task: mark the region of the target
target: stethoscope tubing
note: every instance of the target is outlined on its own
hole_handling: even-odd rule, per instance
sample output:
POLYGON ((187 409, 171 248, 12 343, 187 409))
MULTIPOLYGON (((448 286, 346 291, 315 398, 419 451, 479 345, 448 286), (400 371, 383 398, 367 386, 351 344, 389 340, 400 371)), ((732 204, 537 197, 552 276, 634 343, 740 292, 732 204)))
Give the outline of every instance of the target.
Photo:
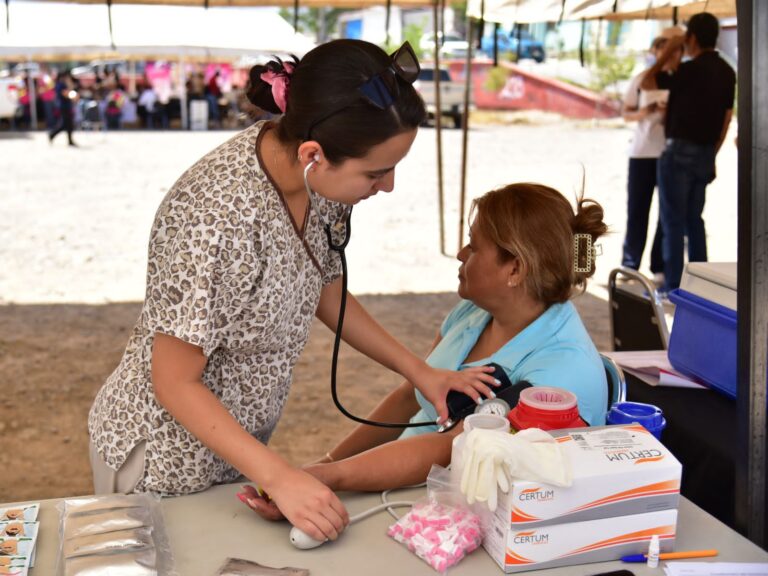
POLYGON ((433 421, 398 423, 379 422, 366 419, 350 413, 340 402, 337 391, 337 380, 338 358, 348 293, 348 272, 345 251, 351 237, 351 219, 352 207, 348 208, 344 228, 344 237, 342 242, 338 243, 334 242, 330 223, 326 222, 318 207, 314 195, 316 194, 312 189, 308 180, 309 173, 318 160, 312 160, 306 166, 303 173, 305 187, 312 207, 323 225, 326 235, 329 248, 339 254, 342 267, 342 290, 332 355, 331 374, 331 393, 335 406, 345 417, 359 423, 384 428, 405 428, 431 426, 437 425, 433 421))

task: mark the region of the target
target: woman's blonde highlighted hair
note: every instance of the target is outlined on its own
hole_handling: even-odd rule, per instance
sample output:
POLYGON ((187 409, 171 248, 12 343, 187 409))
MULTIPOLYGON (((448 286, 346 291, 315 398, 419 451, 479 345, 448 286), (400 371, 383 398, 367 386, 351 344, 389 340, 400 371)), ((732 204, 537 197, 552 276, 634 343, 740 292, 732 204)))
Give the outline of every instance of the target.
POLYGON ((574 234, 588 234, 594 242, 608 230, 603 220, 603 209, 596 201, 583 198, 583 194, 577 198, 576 213, 566 198, 558 191, 544 185, 533 183, 516 183, 487 193, 472 202, 471 214, 475 213, 479 224, 488 237, 499 248, 499 256, 502 261, 518 258, 525 273, 525 285, 530 295, 547 306, 568 300, 572 295, 574 286, 584 291, 588 278, 594 274, 594 259, 580 253, 576 255, 579 266, 584 266, 584 261, 591 261, 588 272, 576 272, 574 264, 574 234))

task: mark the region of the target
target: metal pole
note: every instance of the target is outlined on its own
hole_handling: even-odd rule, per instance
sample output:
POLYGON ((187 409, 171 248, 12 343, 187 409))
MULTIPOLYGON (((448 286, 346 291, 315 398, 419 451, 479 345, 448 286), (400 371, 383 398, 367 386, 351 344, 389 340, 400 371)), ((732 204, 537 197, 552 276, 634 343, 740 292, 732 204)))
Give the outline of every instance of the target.
POLYGON ((736 506, 735 515, 737 528, 760 547, 768 546, 768 529, 766 525, 766 376, 768 365, 768 218, 768 54, 768 4, 762 0, 737 0, 739 62, 738 71, 739 98, 738 120, 738 369, 736 410, 738 431, 735 497, 736 506))
POLYGON ((33 69, 32 54, 28 55, 27 78, 27 87, 30 104, 30 130, 36 130, 38 121, 37 114, 37 95, 33 69))
POLYGON ((185 130, 189 128, 187 102, 186 75, 184 65, 184 61, 182 57, 179 57, 180 99, 181 129, 185 130))
POLYGON ((435 119, 435 128, 437 152, 438 205, 439 217, 440 247, 441 254, 448 256, 446 252, 445 237, 444 202, 443 160, 441 123, 441 108, 439 62, 440 62, 440 45, 438 32, 439 24, 439 5, 438 0, 433 0, 434 55, 435 67, 434 65, 435 81, 435 102, 436 108, 435 119))
POLYGON ((109 32, 111 49, 115 51, 115 45, 113 33, 113 29, 112 14, 111 10, 112 6, 112 0, 107 0, 108 18, 109 32))
POLYGON ((494 67, 498 67, 498 36, 500 25, 499 23, 494 23, 493 30, 493 63, 494 67))
POLYGON ((472 55, 473 27, 470 22, 468 29, 468 44, 469 48, 466 59, 464 102, 462 120, 462 156, 459 216, 458 245, 458 250, 462 249, 464 234, 464 225, 466 194, 467 161, 468 149, 468 134, 469 112, 469 105, 471 89, 472 63, 472 55))
POLYGON ((386 11, 385 20, 386 40, 386 45, 389 50, 390 40, 390 26, 391 16, 392 0, 386 0, 386 11))
POLYGON ((129 62, 129 79, 128 90, 130 95, 133 96, 137 95, 136 69, 136 61, 132 59, 129 62))
POLYGON ((293 24, 294 32, 298 32, 299 6, 299 0, 294 0, 293 24))

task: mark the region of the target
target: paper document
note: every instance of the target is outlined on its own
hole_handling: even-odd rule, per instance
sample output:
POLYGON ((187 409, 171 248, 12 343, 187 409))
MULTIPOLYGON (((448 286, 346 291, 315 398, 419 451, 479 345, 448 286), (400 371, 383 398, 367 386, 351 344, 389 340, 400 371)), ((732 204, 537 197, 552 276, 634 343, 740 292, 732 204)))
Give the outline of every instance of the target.
POLYGON ((664 569, 667 576, 768 576, 768 563, 738 563, 716 562, 667 562, 664 569))
POLYGON ((606 356, 614 360, 625 372, 633 375, 652 386, 663 386, 705 389, 706 387, 689 377, 675 370, 670 364, 665 350, 658 351, 602 352, 606 356))

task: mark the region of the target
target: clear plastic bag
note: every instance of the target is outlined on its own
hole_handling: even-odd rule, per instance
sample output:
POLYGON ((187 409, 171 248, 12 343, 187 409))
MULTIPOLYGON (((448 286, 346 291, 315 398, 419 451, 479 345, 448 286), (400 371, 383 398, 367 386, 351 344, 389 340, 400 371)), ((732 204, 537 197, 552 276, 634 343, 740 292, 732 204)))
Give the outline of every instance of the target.
POLYGON ((232 558, 228 558, 222 567, 220 567, 215 576, 309 576, 309 570, 290 567, 278 568, 274 568, 266 566, 247 560, 232 558))
POLYGON ((149 494, 109 495, 67 500, 59 505, 60 517, 60 546, 56 576, 92 576, 108 574, 112 576, 149 576, 174 574, 172 553, 163 521, 159 498, 149 494))
POLYGON ((141 528, 81 536, 65 540, 63 547, 63 555, 66 559, 93 554, 112 553, 116 552, 135 551, 152 548, 154 547, 154 541, 149 527, 141 527, 141 528))
POLYGON ((154 549, 115 554, 104 554, 84 556, 64 560, 64 576, 156 576, 166 573, 158 571, 156 554, 154 549))
POLYGON ((444 572, 450 567, 456 564, 480 545, 482 541, 482 532, 480 518, 450 492, 443 492, 439 495, 416 502, 410 511, 388 529, 388 535, 405 546, 439 572, 444 572))
POLYGON ((151 526, 152 522, 151 511, 147 508, 134 507, 127 509, 118 509, 88 514, 71 515, 66 520, 66 526, 65 537, 68 539, 119 531, 151 526))

